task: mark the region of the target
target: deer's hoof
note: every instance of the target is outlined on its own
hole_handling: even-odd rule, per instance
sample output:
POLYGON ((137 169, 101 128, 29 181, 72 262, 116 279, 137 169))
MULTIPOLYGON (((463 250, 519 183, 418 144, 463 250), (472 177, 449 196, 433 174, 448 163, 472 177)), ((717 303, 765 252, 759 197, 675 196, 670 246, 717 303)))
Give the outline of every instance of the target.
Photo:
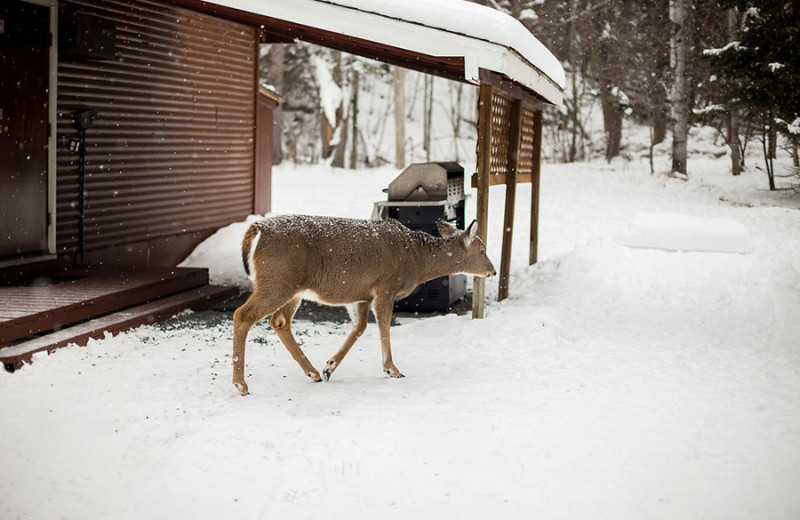
POLYGON ((386 369, 385 372, 388 375, 393 378, 404 378, 405 376, 397 370, 395 368, 394 370, 390 369, 386 369))
POLYGON ((329 360, 326 365, 326 367, 323 371, 323 376, 325 381, 329 381, 332 374, 336 367, 337 366, 335 361, 333 360, 329 360))
POLYGON ((320 382, 323 380, 317 372, 310 372, 306 374, 312 381, 316 382, 320 382))
POLYGON ((234 384, 235 386, 242 396, 248 395, 249 391, 246 383, 244 382, 235 382, 234 384))

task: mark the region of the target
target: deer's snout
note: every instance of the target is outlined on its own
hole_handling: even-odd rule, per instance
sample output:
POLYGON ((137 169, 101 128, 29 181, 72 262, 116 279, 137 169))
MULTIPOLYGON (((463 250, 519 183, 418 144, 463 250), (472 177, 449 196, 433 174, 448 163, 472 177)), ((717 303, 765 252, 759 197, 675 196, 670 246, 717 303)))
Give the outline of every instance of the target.
POLYGON ((496 276, 497 272, 492 262, 486 258, 487 261, 485 265, 486 266, 486 270, 484 275, 483 276, 487 277, 491 277, 496 276))

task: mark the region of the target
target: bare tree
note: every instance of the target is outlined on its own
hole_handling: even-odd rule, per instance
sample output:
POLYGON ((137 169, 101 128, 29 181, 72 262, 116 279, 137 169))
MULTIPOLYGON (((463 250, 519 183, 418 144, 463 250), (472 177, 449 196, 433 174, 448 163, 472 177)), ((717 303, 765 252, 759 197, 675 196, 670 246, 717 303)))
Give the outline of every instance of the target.
POLYGON ((425 75, 424 80, 423 109, 423 147, 426 157, 426 161, 430 161, 431 155, 432 115, 434 95, 434 80, 433 76, 425 75))
MULTIPOLYGON (((340 106, 336 109, 336 122, 335 135, 339 138, 332 143, 334 147, 333 153, 332 166, 343 168, 345 165, 346 147, 347 143, 349 126, 349 99, 344 95, 342 95, 340 106)), ((334 82, 341 87, 344 93, 346 90, 346 79, 347 75, 344 65, 344 60, 341 51, 333 51, 334 62, 333 75, 334 82)))
POLYGON ((404 91, 405 83, 405 69, 398 67, 393 67, 393 74, 394 107, 395 125, 395 168, 400 169, 405 168, 405 95, 404 91))
MULTIPOLYGON (((279 44, 273 46, 269 61, 267 76, 272 85, 278 93, 283 93, 284 89, 284 58, 285 54, 283 45, 279 44)), ((273 121, 272 158, 273 164, 280 164, 283 159, 282 137, 283 133, 283 110, 280 103, 273 111, 273 121)))
MULTIPOLYGON (((731 151, 731 167, 733 176, 737 176, 741 174, 743 160, 741 143, 739 138, 740 126, 740 118, 738 109, 732 108, 729 112, 727 120, 727 132, 726 139, 731 151)), ((730 41, 734 40, 738 32, 738 16, 737 9, 732 7, 728 9, 726 13, 727 19, 727 28, 730 41)))
POLYGON ((579 0, 569 0, 569 16, 567 24, 567 56, 569 79, 568 90, 565 97, 564 103, 567 110, 566 115, 566 129, 569 134, 567 146, 565 150, 565 162, 574 162, 583 158, 582 143, 586 134, 581 121, 581 106, 586 88, 583 77, 585 77, 584 60, 580 59, 581 55, 578 42, 579 0))
POLYGON ((464 83, 448 84, 450 96, 450 121, 453 134, 454 160, 458 163, 460 159, 459 157, 458 142, 461 132, 462 115, 461 114, 461 106, 463 97, 464 83))
POLYGON ((358 103, 360 84, 360 73, 356 67, 352 67, 351 74, 351 86, 352 92, 351 101, 350 116, 352 121, 350 167, 354 169, 357 167, 358 159, 358 146, 359 140, 358 117, 358 103))
POLYGON ((671 92, 671 109, 673 133, 672 154, 672 172, 687 175, 687 147, 689 116, 689 86, 687 69, 688 45, 688 39, 690 28, 690 15, 692 8, 692 0, 670 0, 670 20, 672 24, 672 30, 670 43, 671 55, 671 64, 673 72, 673 80, 671 92))

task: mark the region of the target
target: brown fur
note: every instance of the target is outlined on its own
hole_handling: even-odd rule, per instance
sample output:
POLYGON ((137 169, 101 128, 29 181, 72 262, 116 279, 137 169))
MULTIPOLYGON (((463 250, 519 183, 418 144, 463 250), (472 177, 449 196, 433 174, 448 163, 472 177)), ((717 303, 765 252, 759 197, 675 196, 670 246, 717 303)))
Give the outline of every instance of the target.
POLYGON ((323 375, 328 379, 366 327, 370 304, 380 328, 384 371, 392 377, 403 377, 392 361, 389 334, 393 303, 411 293, 418 284, 443 276, 461 272, 484 276, 495 275, 495 270, 485 253, 485 247, 476 235, 477 227, 475 221, 467 231, 460 232, 443 222, 438 223, 442 238, 410 230, 394 220, 372 221, 324 217, 280 216, 253 223, 245 234, 242 245, 242 256, 246 271, 254 278, 252 295, 234 314, 233 381, 243 396, 249 392, 244 377, 244 359, 246 338, 251 327, 265 316, 271 316, 270 324, 305 374, 317 382, 323 379, 302 352, 291 331, 291 320, 302 299, 309 296, 329 305, 348 305, 354 328, 340 350, 327 362, 323 375))

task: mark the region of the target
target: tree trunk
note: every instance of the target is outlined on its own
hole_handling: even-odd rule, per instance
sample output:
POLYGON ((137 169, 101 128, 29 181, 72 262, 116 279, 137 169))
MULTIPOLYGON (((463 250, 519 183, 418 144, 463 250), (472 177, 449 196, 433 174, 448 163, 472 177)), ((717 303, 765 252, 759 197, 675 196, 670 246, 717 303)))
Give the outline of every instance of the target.
POLYGON ((600 85, 600 93, 606 139, 606 149, 605 158, 609 162, 620 154, 622 131, 622 117, 623 113, 620 106, 618 97, 613 94, 606 81, 601 80, 600 85))
POLYGON ((576 21, 578 17, 578 0, 570 0, 567 43, 568 47, 567 58, 570 65, 571 73, 571 99, 565 99, 565 103, 567 110, 567 118, 568 124, 569 140, 566 158, 567 162, 575 162, 578 156, 579 120, 580 103, 577 80, 577 52, 576 21))
POLYGON ((462 123, 461 107, 463 96, 463 83, 456 83, 449 86, 450 92, 450 101, 451 111, 450 115, 451 125, 453 132, 453 145, 454 155, 453 160, 456 162, 460 162, 459 153, 459 139, 461 131, 461 121, 462 123))
POLYGON ((652 137, 652 145, 660 144, 666 137, 667 133, 667 116, 665 112, 666 94, 664 84, 659 82, 652 91, 651 96, 652 111, 651 115, 653 132, 652 137))
MULTIPOLYGON (((741 143, 739 137, 740 125, 739 112, 733 109, 729 114, 728 121, 728 128, 727 141, 731 151, 731 170, 733 176, 740 176, 742 168, 742 154, 741 143)), ((736 8, 729 8, 726 13, 727 15, 727 29, 729 41, 735 41, 738 35, 738 17, 736 8)))
POLYGON ((426 161, 431 161, 432 110, 433 106, 434 82, 433 76, 425 75, 424 80, 423 107, 423 147, 426 157, 426 161))
POLYGON ((330 145, 333 133, 333 127, 326 117, 325 113, 321 109, 320 114, 320 135, 322 144, 321 149, 321 157, 325 159, 329 158, 333 151, 332 147, 330 145))
POLYGON ((687 68, 688 42, 690 14, 692 7, 692 0, 670 0, 670 19, 672 23, 672 30, 670 43, 671 57, 671 64, 673 72, 673 81, 671 95, 671 106, 673 133, 672 156, 672 172, 687 175, 687 152, 689 101, 688 97, 689 87, 687 68))
POLYGON ((762 142, 766 171, 768 177, 769 187, 770 191, 775 191, 776 187, 774 177, 774 162, 776 147, 776 143, 775 143, 777 135, 774 123, 774 116, 770 110, 770 112, 763 129, 762 142))
MULTIPOLYGON (((606 143, 605 158, 609 162, 620 154, 622 127, 622 117, 623 113, 620 106, 620 99, 612 87, 618 78, 618 72, 611 60, 612 52, 610 39, 606 37, 601 37, 599 43, 597 54, 597 58, 599 66, 597 82, 598 82, 606 143)), ((598 31, 603 31, 602 27, 598 27, 598 31)))
MULTIPOLYGON (((334 135, 338 132, 338 140, 334 146, 332 164, 333 167, 343 168, 345 164, 346 147, 348 134, 348 128, 347 103, 349 102, 343 95, 339 106, 336 111, 336 120, 335 124, 334 135)), ((346 91, 345 86, 345 70, 343 65, 342 54, 340 51, 333 51, 334 65, 332 73, 334 82, 342 89, 344 95, 346 91)))
MULTIPOLYGON (((268 80, 274 87, 278 93, 282 93, 284 88, 284 45, 280 44, 273 44, 271 51, 271 58, 268 70, 268 80)), ((283 159, 283 148, 282 144, 283 132, 283 119, 282 108, 279 103, 273 113, 273 121, 272 160, 273 164, 280 164, 283 159)))
POLYGON ((393 67, 394 99, 395 138, 395 168, 400 169, 405 168, 405 95, 404 91, 405 79, 405 69, 398 67, 393 67))
POLYGON ((731 163, 732 173, 735 177, 741 174, 742 166, 742 154, 741 145, 739 137, 739 116, 738 111, 733 110, 729 115, 728 122, 728 130, 727 141, 731 151, 731 163))
POLYGON ((354 67, 351 74, 352 101, 350 113, 352 124, 351 140, 352 144, 350 160, 350 166, 353 170, 357 167, 358 155, 358 99, 360 78, 357 70, 354 67))
POLYGON ((339 133, 339 140, 334 149, 333 158, 331 164, 333 167, 344 168, 345 164, 346 148, 348 136, 349 123, 347 118, 343 118, 340 122, 338 129, 339 133))
POLYGON ((773 160, 777 158, 777 143, 778 139, 777 134, 777 128, 775 124, 775 115, 773 111, 770 111, 769 136, 769 157, 773 160))

